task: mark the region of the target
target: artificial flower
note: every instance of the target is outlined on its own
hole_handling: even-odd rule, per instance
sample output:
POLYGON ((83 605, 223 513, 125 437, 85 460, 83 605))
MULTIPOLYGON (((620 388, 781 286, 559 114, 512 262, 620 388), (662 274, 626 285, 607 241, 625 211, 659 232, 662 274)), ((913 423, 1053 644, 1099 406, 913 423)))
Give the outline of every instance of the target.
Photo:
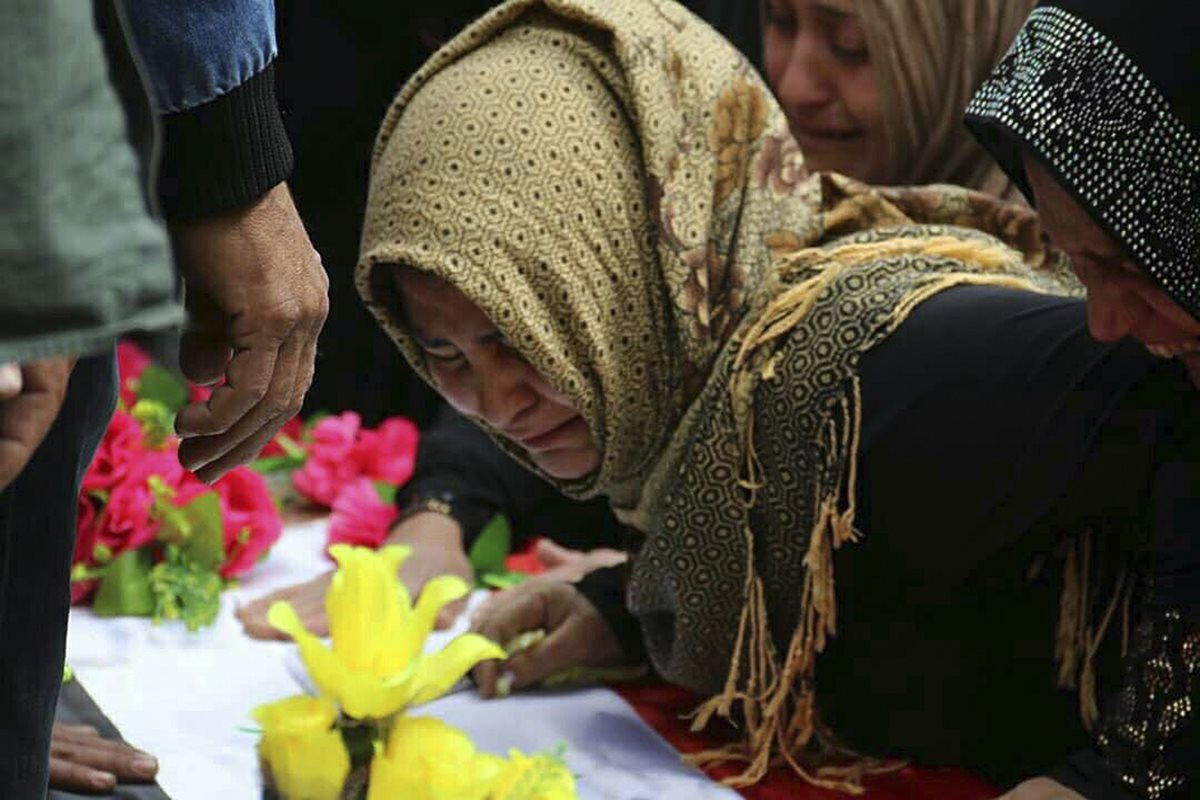
POLYGON ((359 478, 344 488, 334 501, 329 524, 329 544, 343 543, 376 549, 384 543, 392 524, 398 516, 398 511, 394 504, 383 501, 371 480, 367 478, 359 478))
POLYGON ((139 460, 143 452, 141 426, 132 415, 118 408, 114 413, 91 463, 82 480, 82 490, 87 493, 105 493, 126 478, 129 471, 139 460))
POLYGON ((245 467, 239 467, 226 474, 212 487, 217 491, 220 501, 226 559, 220 567, 221 577, 228 578, 239 576, 250 570, 279 538, 283 529, 282 520, 266 482, 261 475, 245 467))
POLYGON ((322 506, 331 507, 341 489, 359 474, 358 464, 350 457, 361 426, 360 416, 353 412, 346 412, 340 415, 326 417, 318 422, 311 431, 312 442, 309 446, 306 461, 292 476, 293 485, 304 496, 322 506))
POLYGON ((185 471, 179 464, 175 449, 164 450, 142 450, 135 461, 129 465, 123 479, 112 487, 97 525, 96 541, 108 547, 114 555, 146 546, 155 540, 161 523, 151 512, 154 496, 150 486, 150 478, 158 478, 166 485, 173 488, 179 486, 184 479, 185 471))
POLYGON ((503 771, 493 785, 489 800, 573 800, 576 796, 574 776, 560 757, 547 753, 539 753, 532 756, 527 756, 512 748, 503 771))
POLYGON ((340 732, 334 725, 337 715, 336 707, 327 699, 298 695, 258 707, 251 713, 263 729, 258 749, 260 757, 275 788, 284 800, 335 800, 340 797, 350 768, 350 759, 340 732))
POLYGON ((362 429, 351 453, 351 457, 357 464, 361 474, 373 480, 383 481, 398 486, 407 482, 414 471, 419 434, 416 425, 406 418, 394 417, 386 420, 375 430, 362 429))
POLYGON ((268 458, 288 455, 288 450, 280 443, 284 438, 294 445, 299 442, 303 434, 304 423, 298 415, 289 420, 268 443, 259 454, 258 458, 268 458))
POLYGON ((322 693, 337 700, 346 714, 357 719, 381 719, 441 696, 475 665, 483 660, 504 658, 503 648, 474 633, 463 634, 437 653, 423 654, 424 645, 440 609, 470 592, 467 584, 455 576, 440 576, 426 583, 414 609, 405 586, 397 578, 397 568, 411 552, 410 547, 388 546, 379 551, 339 544, 330 547, 330 554, 339 565, 326 596, 326 608, 333 644, 331 650, 305 628, 290 603, 276 602, 268 611, 268 622, 296 640, 308 672, 322 693))
POLYGON ((502 758, 478 752, 465 733, 435 718, 399 716, 392 727, 385 748, 372 759, 367 800, 480 800, 488 799, 491 787, 507 765, 502 758))

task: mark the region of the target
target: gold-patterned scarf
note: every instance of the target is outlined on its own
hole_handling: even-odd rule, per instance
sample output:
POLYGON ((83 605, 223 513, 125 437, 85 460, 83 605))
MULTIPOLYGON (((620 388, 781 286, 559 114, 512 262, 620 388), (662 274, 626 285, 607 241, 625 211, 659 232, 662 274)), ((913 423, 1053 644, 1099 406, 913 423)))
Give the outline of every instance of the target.
POLYGON ((740 782, 757 781, 774 758, 784 758, 815 783, 853 788, 857 774, 816 769, 830 752, 814 707, 816 657, 836 628, 831 551, 854 538, 853 487, 859 408, 855 373, 858 357, 894 329, 920 300, 962 283, 991 283, 1071 292, 1059 262, 1045 257, 1033 216, 982 195, 955 189, 875 191, 837 176, 809 176, 779 108, 745 59, 710 28, 670 0, 510 0, 469 28, 436 54, 399 93, 377 139, 357 281, 367 304, 419 373, 429 379, 423 356, 398 315, 390 264, 408 264, 452 283, 490 317, 511 344, 580 410, 603 457, 595 473, 562 489, 577 496, 603 495, 645 538, 632 569, 628 598, 658 671, 669 679, 714 696, 697 717, 736 716, 746 736, 737 746, 705 757, 746 759, 740 782))
POLYGON ((961 120, 968 101, 1004 56, 1036 0, 857 0, 856 9, 865 31, 873 69, 876 76, 889 148, 889 173, 883 182, 897 184, 953 183, 1016 199, 1020 196, 990 156, 976 142, 961 120))

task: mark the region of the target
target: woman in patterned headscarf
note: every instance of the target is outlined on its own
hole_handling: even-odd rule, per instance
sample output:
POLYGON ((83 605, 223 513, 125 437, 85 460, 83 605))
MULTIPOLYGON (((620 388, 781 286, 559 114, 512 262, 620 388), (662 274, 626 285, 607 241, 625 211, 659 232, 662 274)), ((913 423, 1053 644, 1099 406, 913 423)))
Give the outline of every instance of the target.
MULTIPOLYGON (((878 192, 834 175, 808 176, 783 114, 741 56, 670 0, 512 0, 443 48, 403 89, 383 122, 375 153, 357 282, 364 299, 412 364, 453 404, 490 430, 515 458, 574 496, 604 495, 638 535, 625 600, 639 621, 646 652, 663 677, 712 696, 697 718, 736 717, 745 739, 705 758, 744 758, 743 781, 755 781, 778 758, 821 785, 851 786, 879 763, 849 754, 833 730, 861 751, 896 750, 929 761, 959 761, 1007 776, 1035 767, 1078 734, 1042 695, 1056 645, 1063 684, 1082 683, 1082 716, 1092 720, 1101 634, 1113 617, 1093 602, 1115 576, 1144 492, 1168 444, 1195 442, 1160 395, 1177 398, 1181 376, 1138 349, 1092 343, 1065 264, 1044 249, 1033 217, 962 189, 878 192), (1069 556, 1059 641, 1016 608, 1043 600, 1052 565, 1015 591, 1031 560, 1060 550, 1069 556), (1033 678, 1024 667, 1034 655, 1046 656, 1033 678)), ((600 634, 555 606, 551 637, 531 653, 572 653, 571 629, 611 658, 600 634)))
POLYGON ((957 184, 1011 199, 1020 199, 1009 179, 962 125, 961 110, 1005 52, 1035 0, 766 0, 762 3, 765 73, 788 118, 794 135, 811 169, 836 171, 876 185, 957 184))

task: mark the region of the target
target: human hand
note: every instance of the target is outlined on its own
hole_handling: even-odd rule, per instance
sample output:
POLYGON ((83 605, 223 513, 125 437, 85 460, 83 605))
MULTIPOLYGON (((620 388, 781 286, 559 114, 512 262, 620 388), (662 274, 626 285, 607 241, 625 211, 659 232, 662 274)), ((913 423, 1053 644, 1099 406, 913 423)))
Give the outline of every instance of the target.
POLYGON ((0 392, 0 489, 4 488, 18 476, 40 444, 58 415, 65 397, 71 372, 76 362, 75 357, 59 357, 50 359, 25 363, 16 370, 18 374, 14 378, 12 364, 4 364, 7 382, 0 392))
POLYGON ((997 800, 1086 800, 1083 796, 1051 779, 1043 777, 1039 777, 1021 783, 1010 791, 1002 796, 997 800))
POLYGON ((94 727, 83 725, 70 725, 56 722, 52 729, 49 771, 51 788, 70 792, 108 794, 120 783, 148 783, 154 780, 158 770, 158 763, 153 757, 120 741, 103 738, 94 727))
MULTIPOLYGON (((413 598, 418 596, 425 583, 440 575, 458 575, 470 585, 474 582, 473 570, 462 546, 461 527, 452 518, 436 513, 414 514, 397 525, 389 536, 388 543, 410 545, 414 551, 399 568, 399 577, 413 598)), ((239 609, 237 615, 247 635, 260 639, 287 639, 287 635, 272 627, 266 620, 269 607, 276 601, 290 601, 307 630, 321 637, 328 634, 329 626, 325 608, 325 595, 333 575, 331 570, 310 580, 266 595, 239 609)), ((442 607, 435 622, 437 629, 449 627, 465 607, 465 598, 442 607)))
POLYGON ((185 282, 189 320, 181 341, 180 363, 184 374, 195 383, 209 385, 225 379, 206 402, 194 403, 179 411, 175 426, 183 441, 178 452, 182 463, 208 483, 257 455, 281 426, 298 412, 312 379, 317 340, 328 311, 328 280, 317 252, 313 249, 286 185, 281 183, 250 207, 229 215, 171 224, 172 247, 185 282))
POLYGON ((537 577, 570 582, 576 582, 593 570, 623 564, 628 558, 628 553, 610 548, 601 548, 585 551, 575 550, 564 547, 549 539, 540 539, 536 546, 535 553, 539 561, 546 569, 537 577))
POLYGON ((472 622, 472 630, 501 645, 507 645, 520 634, 541 629, 545 631, 545 638, 533 646, 515 653, 503 662, 494 660, 481 663, 471 673, 482 697, 491 698, 510 690, 526 688, 570 667, 610 667, 624 664, 627 659, 618 641, 605 620, 574 584, 539 576, 511 589, 498 593, 491 602, 477 611, 472 622))

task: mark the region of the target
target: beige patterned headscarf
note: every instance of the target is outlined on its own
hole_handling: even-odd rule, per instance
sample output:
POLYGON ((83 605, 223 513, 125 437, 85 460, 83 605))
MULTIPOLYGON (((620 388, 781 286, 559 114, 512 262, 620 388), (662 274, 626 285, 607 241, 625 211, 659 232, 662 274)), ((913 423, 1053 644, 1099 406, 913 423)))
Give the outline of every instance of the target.
POLYGON ((420 374, 429 378, 422 353, 402 322, 389 265, 406 264, 449 281, 479 307, 529 363, 566 395, 587 421, 603 459, 595 473, 562 489, 577 495, 606 494, 621 517, 646 535, 634 562, 628 597, 658 671, 672 681, 715 695, 698 717, 738 717, 746 739, 708 758, 738 757, 749 762, 740 782, 755 781, 778 755, 816 783, 852 788, 856 774, 812 771, 829 752, 814 706, 815 658, 836 628, 831 552, 853 538, 853 480, 858 424, 856 357, 894 329, 916 303, 949 285, 986 282, 1064 291, 1064 284, 1035 268, 1044 264, 1036 223, 1028 213, 961 190, 876 192, 836 176, 808 176, 782 113, 746 60, 711 29, 670 0, 511 0, 477 22, 436 54, 402 90, 384 120, 376 145, 357 281, 366 303, 420 374), (955 223, 987 228, 1027 251, 1023 254, 955 223))
POLYGON ((866 35, 872 64, 878 83, 889 150, 887 162, 891 171, 881 183, 897 185, 937 183, 954 183, 1012 199, 1020 198, 1002 171, 975 141, 962 122, 962 113, 971 97, 1003 57, 1037 0, 857 0, 857 10, 866 35))

